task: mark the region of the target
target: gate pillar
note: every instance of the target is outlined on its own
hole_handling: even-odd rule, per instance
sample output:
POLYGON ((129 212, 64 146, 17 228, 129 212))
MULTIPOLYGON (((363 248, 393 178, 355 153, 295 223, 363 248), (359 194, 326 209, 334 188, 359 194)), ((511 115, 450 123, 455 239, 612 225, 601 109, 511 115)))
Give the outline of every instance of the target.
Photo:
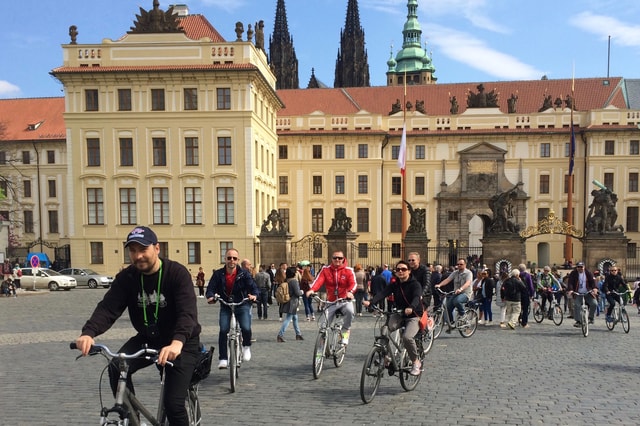
POLYGON ((526 263, 526 250, 525 241, 516 234, 497 234, 499 235, 485 237, 481 240, 483 245, 483 262, 491 269, 494 274, 496 271, 496 263, 503 261, 509 261, 513 268, 522 263, 526 263))

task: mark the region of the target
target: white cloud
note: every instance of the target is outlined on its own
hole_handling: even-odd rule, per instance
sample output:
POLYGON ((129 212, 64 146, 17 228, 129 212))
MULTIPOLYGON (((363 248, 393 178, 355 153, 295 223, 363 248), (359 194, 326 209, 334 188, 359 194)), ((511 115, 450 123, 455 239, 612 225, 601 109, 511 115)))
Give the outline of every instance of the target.
POLYGON ((485 42, 466 33, 439 26, 431 25, 432 35, 430 39, 431 44, 439 47, 438 51, 444 56, 495 77, 499 79, 512 80, 521 80, 538 79, 545 73, 531 65, 524 63, 515 57, 498 51, 486 45, 485 42))
POLYGON ((4 80, 0 80, 0 97, 5 98, 15 97, 19 95, 21 91, 19 87, 4 80))
POLYGON ((633 25, 619 20, 613 17, 603 15, 599 15, 589 12, 582 12, 569 20, 572 25, 585 31, 596 35, 603 39, 607 39, 610 35, 613 42, 623 46, 640 47, 640 25, 633 25))

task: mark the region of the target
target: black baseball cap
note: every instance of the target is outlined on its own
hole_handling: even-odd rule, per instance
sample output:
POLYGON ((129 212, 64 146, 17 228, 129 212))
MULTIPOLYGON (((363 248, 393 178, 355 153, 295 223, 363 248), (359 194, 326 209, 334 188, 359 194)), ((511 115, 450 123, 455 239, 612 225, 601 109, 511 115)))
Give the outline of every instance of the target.
POLYGON ((158 240, 156 234, 149 228, 144 226, 140 226, 133 229, 128 235, 125 247, 134 242, 146 247, 157 244, 158 240))

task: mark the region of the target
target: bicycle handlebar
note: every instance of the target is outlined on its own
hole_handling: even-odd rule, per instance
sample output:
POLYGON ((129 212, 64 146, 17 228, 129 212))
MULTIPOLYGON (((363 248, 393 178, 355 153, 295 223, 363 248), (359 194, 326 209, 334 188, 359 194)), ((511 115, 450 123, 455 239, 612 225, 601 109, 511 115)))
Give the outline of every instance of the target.
POLYGON ((327 305, 332 305, 340 303, 345 302, 351 301, 351 299, 345 298, 339 298, 332 302, 328 301, 322 299, 316 295, 313 295, 313 300, 319 303, 321 303, 327 305))
POLYGON ((609 291, 619 296, 626 295, 624 294, 632 293, 632 290, 627 290, 623 292, 618 292, 614 290, 609 291))
POLYGON ((438 291, 440 293, 445 296, 445 297, 450 296, 455 294, 455 290, 454 290, 447 292, 443 291, 440 287, 436 287, 436 288, 438 291))
MULTIPOLYGON (((146 347, 141 349, 136 352, 132 354, 122 353, 116 353, 111 351, 106 345, 100 344, 95 344, 90 347, 89 354, 90 355, 102 354, 110 358, 130 359, 134 359, 146 356, 152 356, 153 358, 157 358, 159 351, 155 349, 146 347)), ((75 350, 78 349, 76 344, 77 343, 73 342, 69 345, 71 350, 75 350)))
POLYGON ((234 307, 239 306, 243 304, 249 300, 248 296, 244 298, 239 302, 228 302, 222 298, 218 295, 214 295, 214 300, 220 301, 220 302, 229 307, 234 307))

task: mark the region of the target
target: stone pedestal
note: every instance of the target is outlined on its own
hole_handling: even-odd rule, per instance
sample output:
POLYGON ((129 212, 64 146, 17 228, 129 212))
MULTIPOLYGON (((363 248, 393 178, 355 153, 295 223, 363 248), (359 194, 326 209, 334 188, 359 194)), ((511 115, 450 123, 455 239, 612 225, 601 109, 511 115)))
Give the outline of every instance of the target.
POLYGON ((412 252, 416 252, 420 255, 421 263, 427 262, 428 253, 427 252, 428 244, 430 240, 427 237, 426 233, 424 234, 406 234, 404 241, 404 250, 403 259, 407 260, 408 254, 412 252))
POLYGON ((287 233, 286 234, 270 235, 259 235, 258 238, 260 241, 260 264, 268 265, 271 263, 278 265, 283 262, 287 262, 290 258, 291 250, 291 243, 292 235, 287 233))
POLYGON ((622 233, 608 233, 601 235, 590 235, 582 239, 583 255, 583 259, 578 259, 585 262, 587 269, 593 272, 602 267, 604 263, 614 264, 621 268, 623 274, 626 274, 627 258, 627 245, 630 240, 622 233))
POLYGON ((501 266, 503 270, 516 268, 520 263, 526 263, 526 256, 525 241, 520 238, 517 234, 500 235, 490 236, 482 239, 483 251, 483 262, 491 269, 493 273, 500 272, 501 266))
MULTIPOLYGON (((334 252, 338 251, 342 251, 347 258, 352 257, 348 250, 349 244, 357 239, 358 235, 352 232, 331 232, 327 234, 326 233, 325 237, 327 241, 327 247, 328 251, 327 254, 328 258, 326 264, 331 264, 331 257, 334 252)), ((349 262, 349 266, 353 266, 350 261, 349 262)))

